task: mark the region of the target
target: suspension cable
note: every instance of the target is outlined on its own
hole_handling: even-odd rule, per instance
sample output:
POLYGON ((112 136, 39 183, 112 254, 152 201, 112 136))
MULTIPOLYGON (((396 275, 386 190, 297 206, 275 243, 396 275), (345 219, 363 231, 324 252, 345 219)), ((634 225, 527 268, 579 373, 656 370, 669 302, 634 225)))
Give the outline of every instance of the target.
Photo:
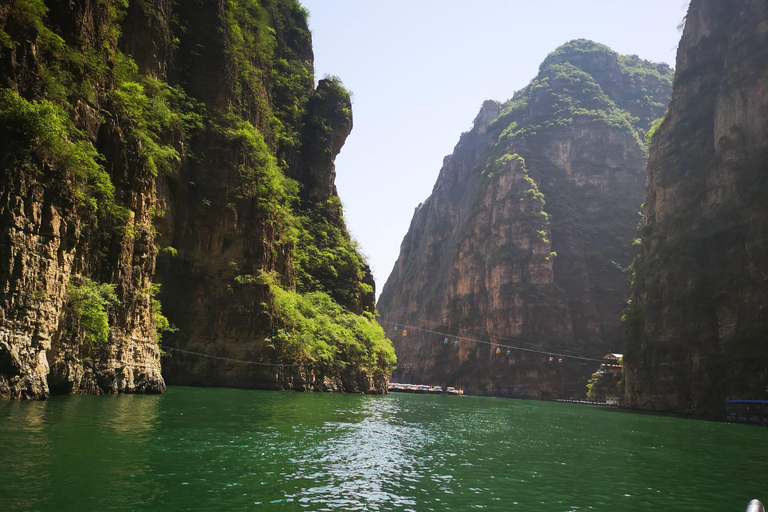
MULTIPOLYGON (((402 325, 405 330, 419 331, 424 333, 435 334, 447 337, 452 337, 456 339, 475 343, 506 348, 512 350, 521 351, 540 354, 553 356, 554 355, 560 358, 567 358, 579 360, 604 363, 606 360, 583 356, 564 354, 556 352, 515 346, 489 341, 446 333, 411 325, 400 324, 379 318, 379 322, 397 326, 402 325)), ((504 337, 487 335, 490 337, 495 337, 499 339, 510 339, 504 337)))
POLYGON ((238 363, 247 364, 270 367, 304 367, 308 365, 302 364, 265 363, 248 360, 243 360, 219 356, 214 356, 177 348, 176 347, 160 346, 161 350, 168 350, 186 354, 189 354, 211 359, 220 360, 238 363))

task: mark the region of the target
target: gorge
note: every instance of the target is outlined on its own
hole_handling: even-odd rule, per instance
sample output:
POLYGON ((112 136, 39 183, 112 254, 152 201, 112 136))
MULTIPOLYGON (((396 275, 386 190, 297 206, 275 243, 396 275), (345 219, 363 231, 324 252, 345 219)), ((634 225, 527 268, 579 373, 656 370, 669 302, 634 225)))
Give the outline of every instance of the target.
MULTIPOLYGON (((376 304, 372 272, 347 228, 335 180, 335 162, 353 127, 351 96, 337 76, 316 79, 308 12, 295 0, 7 0, 0 5, 0 398, 41 399, 57 394, 163 393, 166 384, 386 394, 388 380, 460 387, 468 394, 539 399, 580 398, 605 353, 623 353, 624 372, 599 393, 619 395, 626 408, 719 416, 727 399, 768 399, 768 364, 766 352, 768 289, 768 94, 768 7, 763 0, 691 0, 674 69, 583 38, 560 45, 544 59, 532 81, 504 102, 488 100, 442 165, 430 196, 416 208, 397 260, 376 304)), ((370 200, 383 200, 371 184, 370 200)))
POLYGON ((506 103, 488 101, 444 164, 430 197, 418 207, 377 306, 398 353, 397 380, 460 386, 475 394, 544 398, 583 397, 585 380, 606 352, 623 352, 625 371, 614 390, 627 408, 723 417, 727 400, 761 401, 768 398, 768 367, 766 357, 768 274, 766 270, 768 129, 766 125, 766 62, 768 58, 768 5, 752 0, 691 0, 684 23, 674 76, 668 67, 617 54, 596 43, 577 39, 556 50, 544 61, 535 80, 506 103), (407 337, 393 331, 397 325, 408 328, 407 337))

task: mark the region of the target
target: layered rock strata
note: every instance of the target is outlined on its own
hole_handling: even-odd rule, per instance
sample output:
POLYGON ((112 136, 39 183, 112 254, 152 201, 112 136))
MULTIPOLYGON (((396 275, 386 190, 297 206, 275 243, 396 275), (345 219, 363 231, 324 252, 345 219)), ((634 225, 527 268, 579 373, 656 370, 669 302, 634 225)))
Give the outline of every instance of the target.
POLYGON ((51 393, 163 392, 158 341, 164 336, 166 381, 179 384, 385 392, 392 348, 372 318, 374 292, 369 271, 349 239, 334 183, 334 160, 352 127, 351 101, 339 80, 330 76, 315 87, 307 12, 294 0, 226 1, 221 0, 104 2, 92 0, 57 2, 18 0, 0 6, 0 217, 3 229, 0 240, 0 397, 42 398, 51 393))
POLYGON ((634 56, 621 56, 599 44, 578 39, 559 48, 547 57, 534 81, 505 104, 486 101, 470 132, 463 134, 452 155, 446 158, 430 198, 417 208, 398 259, 376 306, 388 326, 408 324, 420 328, 394 338, 399 364, 396 379, 461 386, 475 393, 525 397, 583 396, 588 378, 596 363, 564 357, 563 364, 549 364, 549 354, 601 357, 607 350, 618 350, 621 340, 620 320, 629 284, 628 268, 632 260, 644 189, 645 146, 642 139, 653 121, 663 115, 670 90, 671 71, 666 65, 649 63, 634 56), (421 328, 459 336, 458 349, 438 335, 424 334, 421 328), (535 351, 513 350, 507 355, 507 345, 535 351))
POLYGON ((110 76, 96 63, 113 59, 117 46, 116 30, 119 16, 112 6, 99 2, 82 1, 44 7, 41 2, 13 2, 0 9, 3 45, 0 55, 0 86, 2 90, 0 220, 0 397, 43 398, 52 393, 162 392, 166 388, 160 373, 160 355, 156 340, 150 291, 155 265, 151 215, 155 202, 155 181, 145 161, 136 157, 138 141, 130 139, 130 123, 101 113, 114 105, 103 92, 113 87, 110 76), (114 284, 120 301, 111 308, 108 343, 90 345, 67 297, 69 285, 78 285, 85 277, 114 284), (97 151, 110 157, 102 162, 94 158, 97 151))

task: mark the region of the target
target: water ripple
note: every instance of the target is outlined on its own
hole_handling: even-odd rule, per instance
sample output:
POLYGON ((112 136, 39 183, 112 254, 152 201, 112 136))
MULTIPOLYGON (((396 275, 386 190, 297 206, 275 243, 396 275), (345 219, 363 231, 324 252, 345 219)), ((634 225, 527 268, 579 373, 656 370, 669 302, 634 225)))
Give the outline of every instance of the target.
POLYGON ((4 478, 0 480, 0 509, 10 511, 74 509, 124 511, 186 510, 419 511, 507 510, 612 511, 739 509, 751 499, 768 497, 768 462, 756 447, 765 446, 768 429, 632 414, 576 405, 462 397, 402 395, 379 397, 348 395, 278 393, 231 390, 171 388, 165 396, 57 397, 42 403, 0 402, 0 455, 4 464, 4 478))

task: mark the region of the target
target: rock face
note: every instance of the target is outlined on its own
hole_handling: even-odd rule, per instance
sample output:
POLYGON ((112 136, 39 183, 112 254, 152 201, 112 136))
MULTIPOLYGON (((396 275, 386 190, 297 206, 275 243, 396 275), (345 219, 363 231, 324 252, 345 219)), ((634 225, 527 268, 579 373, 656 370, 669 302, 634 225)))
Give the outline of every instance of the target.
POLYGON ((162 392, 165 388, 160 369, 150 291, 155 265, 155 249, 152 238, 151 210, 154 206, 155 181, 145 161, 136 157, 139 142, 131 139, 129 122, 100 114, 101 109, 117 110, 103 91, 111 87, 109 76, 96 63, 113 58, 117 43, 114 30, 118 25, 118 12, 105 3, 84 1, 53 7, 47 17, 57 23, 45 24, 43 3, 15 2, 0 8, 0 84, 2 88, 0 216, 0 397, 43 398, 52 392, 69 393, 162 392), (111 308, 107 343, 91 344, 67 298, 69 286, 79 284, 85 276, 115 284, 120 301, 111 308), (97 151, 111 157, 102 163, 96 160, 97 151))
POLYGON ((463 134, 453 154, 446 158, 430 198, 417 208, 398 260, 376 305, 386 325, 411 325, 407 336, 394 338, 399 364, 395 379, 460 386, 471 392, 507 396, 581 396, 596 364, 565 355, 599 356, 620 346, 620 319, 629 285, 627 269, 635 254, 634 246, 644 190, 645 149, 642 138, 654 120, 663 115, 671 86, 671 69, 617 53, 599 44, 578 39, 558 49, 546 58, 533 82, 506 103, 485 102, 470 131, 463 134), (459 336, 459 347, 444 343, 444 337, 436 332, 459 336), (508 356, 506 345, 534 350, 511 350, 508 356), (548 364, 550 352, 556 355, 553 364, 548 364), (562 354, 563 364, 555 363, 562 354))
POLYGON ((165 374, 167 382, 202 385, 385 392, 389 365, 395 361, 391 346, 372 319, 374 307, 371 274, 349 239, 334 184, 334 160, 352 127, 350 97, 336 77, 321 80, 315 89, 307 12, 294 0, 226 1, 220 0, 107 2, 80 0, 68 2, 17 1, 0 7, 0 282, 0 397, 43 398, 51 393, 163 392, 158 336, 165 330, 165 374))
POLYGON ((654 136, 649 161, 642 253, 637 263, 631 306, 627 314, 627 344, 625 349, 626 403, 633 408, 706 413, 720 413, 725 399, 765 399, 768 376, 765 342, 768 331, 768 266, 765 254, 768 247, 768 173, 768 122, 765 113, 768 108, 768 4, 754 0, 693 0, 690 5, 684 33, 679 47, 672 99, 667 116, 654 136))

